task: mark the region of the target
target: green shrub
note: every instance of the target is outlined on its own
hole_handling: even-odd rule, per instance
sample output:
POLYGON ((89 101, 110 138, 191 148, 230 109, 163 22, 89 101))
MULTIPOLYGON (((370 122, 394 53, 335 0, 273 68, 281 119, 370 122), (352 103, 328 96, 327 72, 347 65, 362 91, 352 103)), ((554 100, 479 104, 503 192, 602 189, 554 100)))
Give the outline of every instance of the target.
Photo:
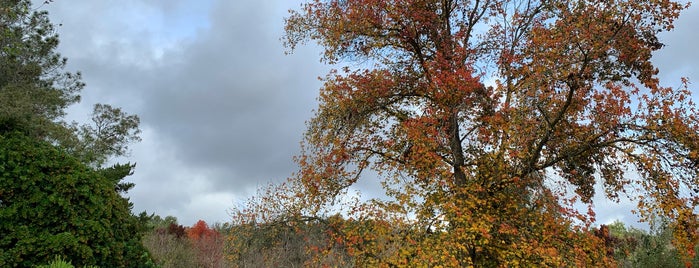
POLYGON ((74 268, 74 266, 68 261, 63 260, 63 258, 59 256, 55 256, 54 260, 52 261, 47 265, 43 265, 35 266, 38 268, 74 268))
MULTIPOLYGON (((41 265, 35 267, 37 268, 74 268, 70 261, 67 261, 62 258, 63 257, 56 255, 53 261, 46 265, 41 265)), ((83 268, 99 268, 96 266, 86 266, 83 268)))
MULTIPOLYGON (((123 168, 119 166, 100 170, 95 170, 50 143, 36 140, 18 133, 0 134, 0 220, 0 251, 0 267, 28 267, 49 262, 56 255, 70 259, 75 266, 97 265, 103 267, 144 267, 147 260, 142 258, 146 251, 141 243, 137 218, 131 214, 129 202, 116 191, 117 183, 126 175, 122 174, 113 174, 106 172, 123 168)), ((131 166, 127 165, 125 169, 128 173, 131 166)))

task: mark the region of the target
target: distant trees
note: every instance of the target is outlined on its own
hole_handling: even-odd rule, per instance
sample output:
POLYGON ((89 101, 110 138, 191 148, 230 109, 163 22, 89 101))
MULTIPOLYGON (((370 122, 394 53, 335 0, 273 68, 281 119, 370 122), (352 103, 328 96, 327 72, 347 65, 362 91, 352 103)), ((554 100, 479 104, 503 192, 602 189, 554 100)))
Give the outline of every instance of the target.
POLYGON ((159 266, 164 268, 175 267, 196 267, 196 260, 194 252, 188 242, 184 226, 179 225, 174 217, 168 216, 164 222, 159 216, 155 216, 150 222, 150 229, 146 231, 142 239, 143 245, 147 248, 155 263, 159 266))
MULTIPOLYGON (((286 221, 233 225, 228 235, 230 243, 226 251, 234 267, 301 267, 314 265, 332 267, 371 267, 380 266, 380 260, 387 258, 398 252, 410 252, 420 246, 416 239, 423 233, 414 226, 404 225, 393 225, 389 221, 377 219, 368 220, 346 219, 338 214, 324 219, 316 218, 298 218, 288 217, 286 221), (375 247, 382 248, 381 255, 376 255, 375 247), (347 244, 354 245, 347 248, 347 244)), ((650 232, 626 226, 618 221, 591 229, 590 233, 603 241, 600 253, 615 260, 618 267, 658 267, 677 268, 686 267, 680 252, 672 243, 673 231, 665 220, 658 219, 652 226, 650 232)), ((398 265, 413 266, 417 265, 409 258, 417 255, 409 255, 398 265)), ((699 257, 695 256, 689 263, 691 267, 699 267, 699 257)), ((433 232, 429 235, 447 235, 433 232)), ((698 243, 694 249, 699 250, 698 243)))
POLYGON ((203 267, 224 267, 224 247, 225 237, 216 230, 209 227, 203 220, 200 220, 191 227, 187 229, 186 233, 192 246, 195 251, 196 261, 203 267))
POLYGON ((228 232, 229 247, 226 251, 234 267, 302 267, 315 265, 329 267, 355 267, 351 258, 339 241, 335 241, 331 231, 341 226, 344 221, 339 215, 328 219, 294 219, 266 222, 240 224, 234 223, 228 232))
POLYGON ((139 222, 131 213, 131 203, 120 195, 133 187, 132 183, 122 182, 125 177, 131 175, 135 166, 129 163, 106 166, 109 158, 126 154, 130 143, 139 140, 139 118, 107 104, 95 104, 91 123, 83 125, 63 121, 66 107, 80 100, 79 92, 85 86, 79 73, 64 72, 66 60, 55 51, 59 41, 46 11, 34 9, 28 0, 0 1, 0 267, 30 266, 47 263, 57 255, 76 265, 98 265, 104 267, 137 267, 148 264, 148 256, 139 239, 139 222))
MULTIPOLYGON (((617 221, 607 226, 603 225, 597 230, 601 230, 607 229, 607 233, 601 237, 607 241, 609 251, 618 262, 619 267, 632 268, 653 268, 657 267, 678 268, 690 266, 691 267, 699 267, 699 256, 696 256, 688 263, 683 262, 681 254, 685 249, 679 249, 674 246, 672 242, 673 236, 673 230, 666 220, 658 217, 653 223, 649 232, 631 227, 627 227, 621 222, 617 221)), ((697 244, 688 250, 699 250, 699 244, 697 244)))
POLYGON ((208 268, 229 267, 228 263, 225 257, 225 236, 221 233, 224 229, 220 230, 209 226, 202 219, 190 227, 186 227, 179 225, 174 217, 168 216, 164 220, 158 216, 152 216, 150 222, 151 229, 147 231, 143 238, 143 244, 150 252, 156 264, 163 268, 174 267, 204 267, 208 268))

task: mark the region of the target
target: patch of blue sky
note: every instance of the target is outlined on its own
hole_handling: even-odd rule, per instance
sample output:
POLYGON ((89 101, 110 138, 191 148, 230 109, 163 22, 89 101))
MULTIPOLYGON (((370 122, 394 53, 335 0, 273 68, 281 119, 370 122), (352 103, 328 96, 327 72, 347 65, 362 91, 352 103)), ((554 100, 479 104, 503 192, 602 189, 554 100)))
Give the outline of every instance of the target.
POLYGON ((123 10, 126 16, 123 18, 123 22, 127 27, 131 28, 131 33, 135 34, 144 33, 151 37, 150 44, 155 58, 161 58, 166 51, 176 49, 184 42, 194 40, 200 32, 211 28, 211 23, 210 14, 214 4, 212 0, 206 1, 176 1, 168 2, 172 5, 164 4, 143 4, 142 8, 135 8, 131 7, 123 10))

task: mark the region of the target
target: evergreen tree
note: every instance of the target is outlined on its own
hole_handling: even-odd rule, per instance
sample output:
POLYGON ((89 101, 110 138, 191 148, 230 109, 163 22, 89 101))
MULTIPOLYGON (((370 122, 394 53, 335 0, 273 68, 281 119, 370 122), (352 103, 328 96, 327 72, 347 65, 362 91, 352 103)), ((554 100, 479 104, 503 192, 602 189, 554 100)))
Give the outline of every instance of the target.
POLYGON ((95 264, 104 267, 135 267, 148 262, 147 253, 140 241, 139 220, 130 212, 131 206, 128 200, 120 195, 135 185, 121 181, 133 172, 134 164, 117 164, 110 167, 104 166, 112 156, 125 155, 130 142, 139 140, 139 118, 107 104, 97 104, 92 115, 92 124, 82 125, 64 122, 65 109, 80 100, 79 92, 84 86, 79 73, 64 72, 67 60, 56 51, 59 40, 46 12, 34 8, 29 0, 0 0, 0 267, 28 266, 46 263, 59 254, 78 266, 95 264))

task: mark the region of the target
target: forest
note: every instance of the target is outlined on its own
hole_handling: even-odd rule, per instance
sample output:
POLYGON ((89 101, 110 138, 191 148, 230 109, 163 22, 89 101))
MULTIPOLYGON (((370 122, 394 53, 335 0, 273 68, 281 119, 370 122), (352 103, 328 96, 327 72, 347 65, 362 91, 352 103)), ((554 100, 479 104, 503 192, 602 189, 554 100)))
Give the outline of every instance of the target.
POLYGON ((662 87, 651 55, 664 47, 657 35, 672 30, 674 22, 690 4, 665 0, 622 1, 448 0, 309 0, 285 16, 283 45, 291 55, 303 45, 320 46, 320 61, 334 68, 323 78, 313 116, 307 121, 300 154, 293 158, 299 170, 284 181, 259 187, 257 193, 231 211, 231 221, 210 224, 202 220, 183 227, 175 216, 133 211, 134 205, 125 195, 137 185, 124 179, 138 171, 134 162, 117 163, 114 159, 128 159, 130 147, 142 140, 139 116, 108 104, 95 103, 88 122, 66 121, 67 108, 79 102, 85 85, 80 72, 66 71, 67 60, 58 51, 59 37, 48 13, 27 0, 2 0, 0 8, 0 267, 699 267, 699 167, 699 115, 688 78, 682 78, 677 87, 662 87), (608 201, 635 200, 635 212, 649 227, 647 231, 619 221, 604 225, 596 221, 593 198, 602 194, 608 201), (367 177, 382 186, 382 196, 365 200, 353 195, 354 186, 367 177))

